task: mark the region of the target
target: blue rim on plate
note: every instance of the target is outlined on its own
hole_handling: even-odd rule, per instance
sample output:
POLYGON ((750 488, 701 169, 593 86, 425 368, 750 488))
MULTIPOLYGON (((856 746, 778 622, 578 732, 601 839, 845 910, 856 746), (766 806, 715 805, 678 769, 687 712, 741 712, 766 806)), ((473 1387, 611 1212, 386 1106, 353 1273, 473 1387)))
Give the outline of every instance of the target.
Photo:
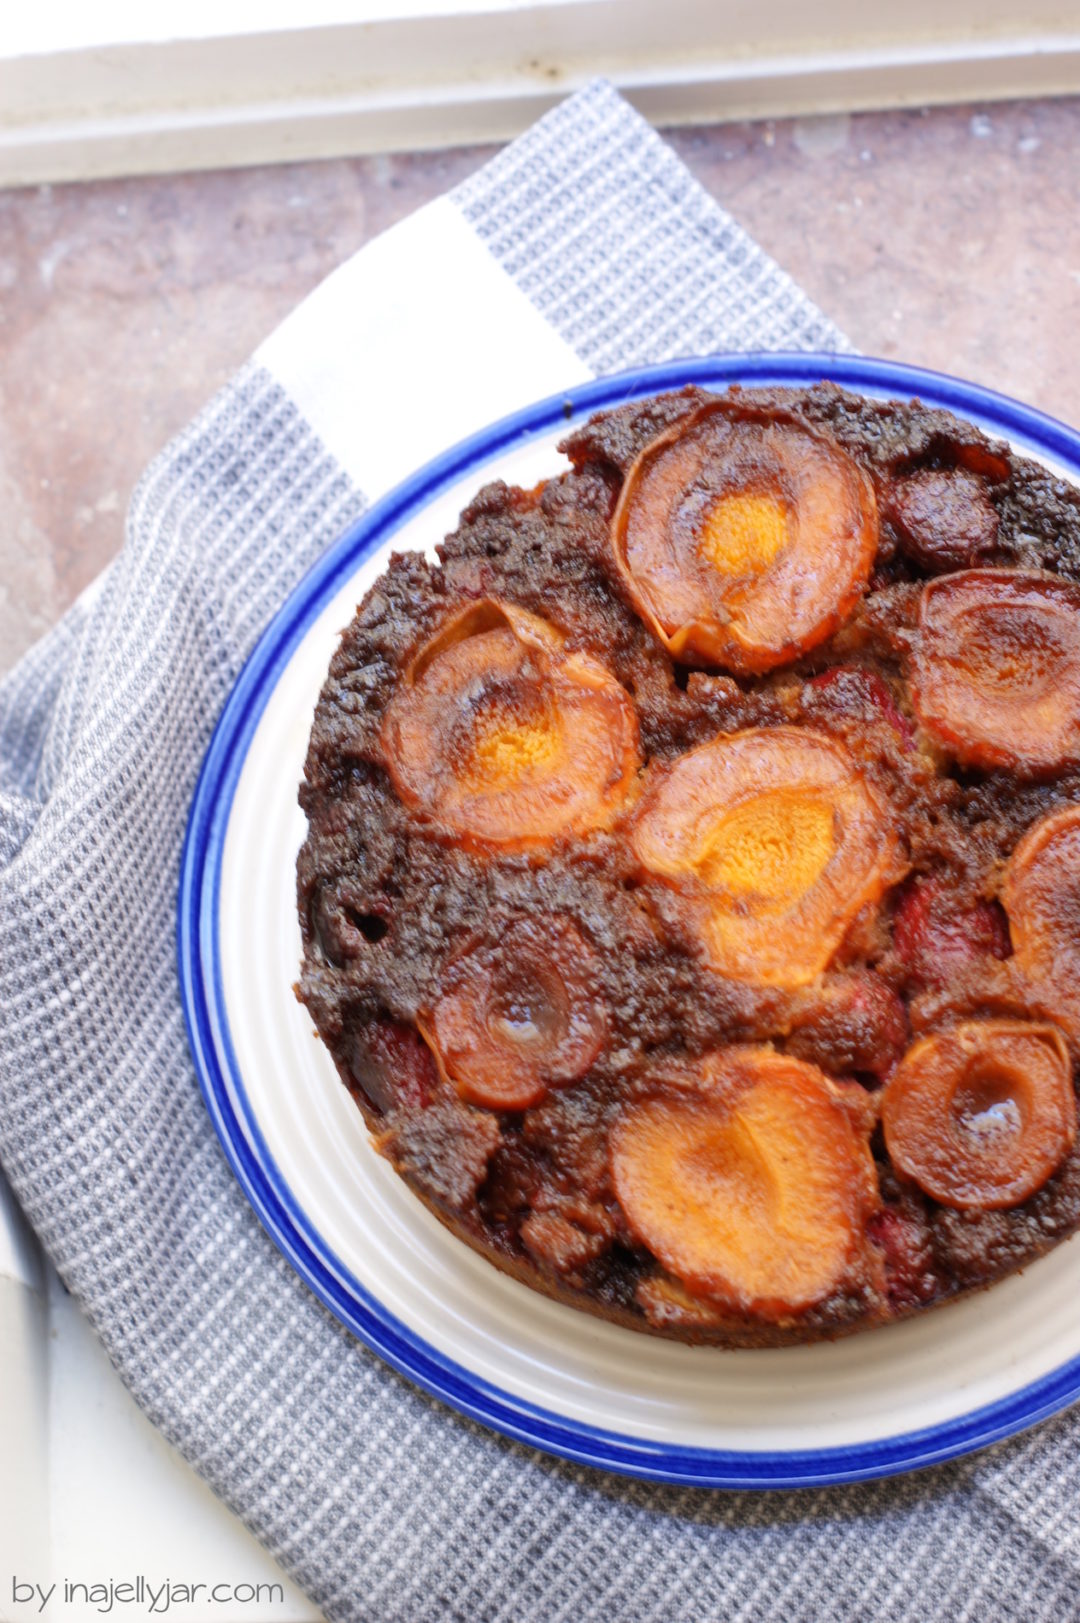
POLYGON ((316 563, 270 623, 242 671, 217 723, 194 794, 183 851, 178 904, 178 947, 181 994, 191 1049, 202 1092, 229 1162, 266 1229, 301 1277, 346 1326, 397 1370, 455 1409, 509 1437, 579 1463, 654 1480, 731 1489, 807 1487, 886 1476, 958 1457, 1019 1432, 1080 1399, 1080 1357, 998 1401, 929 1428, 845 1446, 783 1452, 696 1449, 601 1430, 528 1403, 473 1374, 421 1339, 392 1314, 343 1266, 298 1204, 268 1151, 234 1054, 223 991, 218 934, 219 893, 226 832, 239 775, 263 710, 299 642, 328 601, 364 561, 439 492, 502 453, 595 411, 683 385, 806 385, 826 379, 864 393, 918 398, 975 420, 1023 449, 1055 459, 1080 479, 1080 434, 1027 406, 958 379, 893 363, 852 356, 776 353, 681 360, 593 381, 514 413, 438 456, 380 501, 316 563))

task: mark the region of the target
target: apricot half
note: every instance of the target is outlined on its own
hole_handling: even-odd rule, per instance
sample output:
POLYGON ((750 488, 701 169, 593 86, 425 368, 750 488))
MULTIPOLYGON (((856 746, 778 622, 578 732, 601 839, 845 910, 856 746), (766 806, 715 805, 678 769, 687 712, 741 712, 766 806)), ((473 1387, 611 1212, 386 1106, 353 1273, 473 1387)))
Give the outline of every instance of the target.
POLYGON ((879 537, 873 484, 838 445, 776 412, 754 411, 731 400, 708 402, 647 446, 630 469, 612 522, 616 561, 635 606, 675 657, 745 673, 761 673, 797 656, 827 638, 849 614, 869 578, 879 537))
POLYGON ((922 726, 962 764, 983 768, 1005 768, 1025 776, 1045 775, 1080 759, 1080 588, 1041 572, 998 569, 971 569, 930 581, 921 594, 918 642, 914 660, 912 698, 922 726))
POLYGON ((681 757, 647 787, 632 830, 634 849, 642 867, 684 897, 709 963, 726 976, 756 984, 794 987, 811 981, 826 968, 858 910, 877 899, 895 874, 897 842, 888 813, 841 742, 809 729, 784 726, 723 735, 681 757))
POLYGON ((562 635, 546 621, 513 605, 485 600, 454 616, 416 657, 390 701, 381 733, 386 769, 401 800, 461 839, 517 850, 608 824, 633 784, 639 763, 637 714, 627 693, 605 667, 584 653, 566 650, 562 635))
POLYGON ((1050 815, 1034 825, 1016 847, 1006 869, 1000 896, 1009 920, 1015 966, 1032 981, 1048 989, 1051 1003, 1060 1002, 1064 1011, 1071 1012, 1068 1025, 1080 1028, 1080 807, 1073 806, 1050 815))
POLYGON ((439 1001, 422 1025, 442 1070, 465 1100, 497 1110, 523 1110, 538 1104, 549 1089, 578 1081, 588 1070, 604 1047, 608 1028, 606 1006, 599 988, 597 958, 575 925, 567 918, 540 915, 518 918, 450 964, 439 1001))
POLYGON ((613 1185, 631 1231, 691 1293, 707 1297, 741 1314, 776 1321, 808 1309, 852 1277, 865 1244, 866 1221, 880 1200, 867 1134, 845 1106, 843 1090, 815 1067, 765 1048, 717 1051, 701 1063, 697 1087, 664 1093, 628 1109, 610 1138, 613 1185))
POLYGON ((1004 1019, 967 1022, 921 1039, 912 1046, 884 1090, 881 1108, 886 1144, 893 1165, 937 1201, 956 1208, 995 1209, 1016 1206, 1036 1192, 1056 1170, 1076 1138, 1076 1113, 1070 1062, 1064 1038, 1056 1026, 1004 1019))

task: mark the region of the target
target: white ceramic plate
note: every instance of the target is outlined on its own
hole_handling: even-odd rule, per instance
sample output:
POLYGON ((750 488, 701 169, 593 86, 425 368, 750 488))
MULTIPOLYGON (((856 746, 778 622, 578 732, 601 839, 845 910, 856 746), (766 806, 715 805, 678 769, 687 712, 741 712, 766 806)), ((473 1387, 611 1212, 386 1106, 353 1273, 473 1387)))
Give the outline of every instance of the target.
POLYGON ((563 465, 554 448, 569 423, 606 406, 689 382, 720 388, 731 382, 805 384, 828 376, 863 393, 911 397, 948 407, 1080 480, 1080 436, 1026 408, 952 379, 862 359, 799 355, 725 358, 679 363, 587 385, 516 415, 448 452, 386 498, 315 567, 269 627, 221 715, 193 804, 183 867, 179 925, 181 973, 192 1049, 208 1105, 236 1173, 269 1231, 310 1285, 347 1325, 398 1368, 457 1408, 517 1438, 574 1459, 648 1477, 721 1486, 792 1486, 882 1475, 958 1455, 1028 1426, 1080 1397, 1080 1241, 1069 1243, 994 1289, 896 1326, 806 1348, 733 1352, 680 1345, 616 1327, 545 1298, 504 1275, 449 1234, 370 1147, 363 1122, 292 990, 301 957, 293 865, 306 825, 295 801, 315 703, 339 634, 393 550, 434 548, 479 485, 496 476, 528 487, 563 465))

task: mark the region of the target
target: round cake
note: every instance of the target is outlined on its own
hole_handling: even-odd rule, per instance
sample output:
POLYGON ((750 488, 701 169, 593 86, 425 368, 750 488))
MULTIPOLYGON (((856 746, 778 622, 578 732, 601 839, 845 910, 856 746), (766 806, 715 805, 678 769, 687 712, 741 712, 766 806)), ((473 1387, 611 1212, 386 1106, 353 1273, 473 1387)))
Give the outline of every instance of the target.
POLYGON ((527 491, 495 482, 477 493, 433 562, 396 554, 342 637, 318 703, 299 797, 309 823, 296 874, 304 954, 298 991, 384 1157, 453 1233, 529 1286, 636 1329, 734 1347, 812 1342, 932 1308, 1022 1267, 1080 1227, 1075 1078, 1080 1014, 1080 491, 967 423, 914 401, 879 401, 823 384, 803 390, 681 390, 601 413, 563 441, 568 470, 527 491))

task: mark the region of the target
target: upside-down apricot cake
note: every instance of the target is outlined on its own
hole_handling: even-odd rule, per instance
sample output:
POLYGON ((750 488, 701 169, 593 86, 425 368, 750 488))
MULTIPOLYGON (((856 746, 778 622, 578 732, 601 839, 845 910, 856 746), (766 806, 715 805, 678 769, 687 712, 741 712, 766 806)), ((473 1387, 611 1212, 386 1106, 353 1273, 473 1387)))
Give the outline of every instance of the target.
POLYGON ((419 554, 395 555, 343 636, 318 703, 300 797, 310 828, 298 860, 302 998, 385 1158, 455 1234, 526 1284, 631 1327, 730 1346, 810 1341, 910 1315, 1017 1270, 1080 1227, 1080 1172, 1074 1080, 1080 1008, 1080 491, 962 420, 916 402, 866 399, 825 384, 802 390, 682 390, 599 414, 563 442, 570 469, 527 491, 494 482, 477 493, 432 564, 419 554))

